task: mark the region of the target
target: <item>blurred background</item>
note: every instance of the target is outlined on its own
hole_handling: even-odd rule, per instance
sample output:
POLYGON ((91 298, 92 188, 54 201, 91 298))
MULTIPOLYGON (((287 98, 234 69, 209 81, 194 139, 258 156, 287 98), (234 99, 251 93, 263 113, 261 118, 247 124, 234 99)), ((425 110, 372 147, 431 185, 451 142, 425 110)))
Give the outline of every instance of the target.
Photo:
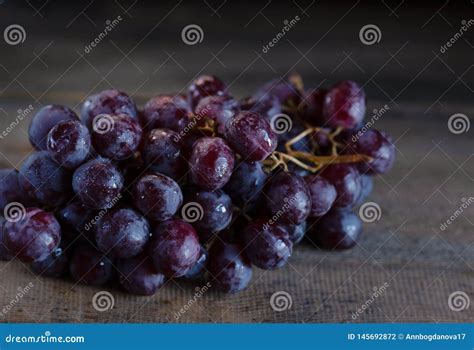
MULTIPOLYGON (((448 298, 458 290, 473 296, 474 266, 473 207, 468 208, 444 233, 438 228, 461 206, 462 200, 473 196, 474 168, 471 120, 474 110, 474 1, 328 1, 300 0, 232 1, 228 0, 166 1, 124 0, 106 1, 0 0, 0 132, 18 121, 7 137, 0 138, 0 165, 16 168, 30 151, 27 134, 29 118, 41 106, 51 103, 66 104, 78 111, 85 97, 104 89, 115 88, 125 91, 142 104, 151 96, 169 92, 184 92, 191 81, 201 74, 214 74, 225 81, 234 95, 240 98, 251 94, 270 79, 282 79, 294 70, 300 73, 307 88, 331 85, 340 80, 353 79, 365 88, 368 99, 368 115, 385 106, 390 107, 375 126, 391 134, 397 148, 397 162, 392 172, 377 179, 372 200, 382 207, 382 219, 366 226, 364 238, 357 248, 340 254, 332 254, 303 246, 296 249, 290 267, 269 274, 257 270, 255 280, 247 291, 234 297, 210 293, 177 322, 457 322, 472 320, 472 308, 458 313, 448 307, 448 298), (293 307, 283 313, 274 312, 269 306, 269 297, 277 290, 289 291, 293 307), (350 316, 369 298, 373 288, 387 282, 391 285, 372 307, 355 320, 350 316), (461 130, 453 130, 449 117, 460 114, 461 130), (25 117, 17 117, 31 105, 34 111, 25 117)), ((63 281, 45 281, 40 279, 36 282, 41 293, 30 293, 6 318, 11 321, 88 322, 176 322, 172 315, 188 301, 192 293, 173 285, 148 300, 117 294, 114 309, 106 313, 98 313, 89 305, 95 288, 69 285, 63 281)), ((8 302, 18 285, 26 285, 32 276, 17 264, 0 265, 1 288, 6 292, 0 304, 8 302)))

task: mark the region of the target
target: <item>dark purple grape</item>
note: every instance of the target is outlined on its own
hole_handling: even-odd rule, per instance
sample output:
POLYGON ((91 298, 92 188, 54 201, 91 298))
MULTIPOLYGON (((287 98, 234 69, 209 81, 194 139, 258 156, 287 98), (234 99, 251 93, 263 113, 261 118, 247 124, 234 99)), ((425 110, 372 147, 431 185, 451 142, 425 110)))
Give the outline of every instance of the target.
POLYGON ((80 121, 74 120, 64 120, 55 125, 50 131, 47 138, 47 149, 51 158, 57 162, 61 166, 69 169, 73 169, 77 167, 87 159, 89 155, 91 144, 91 138, 88 130, 80 121))
POLYGON ((182 216, 185 221, 192 223, 197 231, 202 242, 206 242, 210 237, 226 228, 231 223, 233 210, 231 198, 225 192, 221 190, 210 192, 193 188, 189 188, 185 194, 185 203, 182 210, 182 216))
POLYGON ((59 245, 61 238, 61 228, 54 215, 37 208, 27 208, 19 216, 8 218, 4 226, 4 242, 8 250, 19 259, 25 262, 40 261, 46 259, 59 245))
POLYGON ((149 248, 149 253, 156 269, 168 277, 180 277, 188 273, 198 260, 200 255, 200 246, 197 233, 191 225, 177 218, 173 218, 160 223, 153 231, 153 235, 150 241, 149 248))
POLYGON ((183 177, 186 171, 187 165, 186 161, 182 153, 182 145, 179 141, 179 134, 169 129, 154 129, 148 133, 145 139, 143 150, 143 158, 146 165, 154 172, 161 173, 174 179, 179 180, 183 177))
POLYGON ((246 161, 261 161, 267 158, 277 148, 277 137, 270 124, 265 118, 258 114, 246 111, 242 111, 230 119, 226 126, 226 138, 232 148, 243 157, 246 161))
POLYGON ((278 224, 287 231, 290 239, 294 245, 300 242, 304 238, 306 231, 307 226, 307 222, 306 221, 302 223, 297 225, 285 224, 278 224))
POLYGON ((236 114, 239 110, 239 105, 237 101, 229 97, 225 96, 207 96, 200 101, 197 106, 195 110, 196 118, 202 123, 206 118, 214 120, 217 124, 217 132, 222 135, 225 133, 225 126, 232 116, 236 114))
POLYGON ((325 215, 331 208, 335 201, 337 196, 337 192, 335 187, 325 178, 319 175, 312 174, 305 177, 303 177, 309 190, 311 198, 311 206, 310 217, 319 217, 325 215))
POLYGON ((354 206, 360 194, 361 188, 360 179, 360 175, 354 165, 348 164, 334 164, 326 167, 321 171, 320 175, 328 180, 335 187, 337 194, 336 199, 334 203, 334 207, 350 207, 354 206))
POLYGON ((162 274, 156 271, 150 258, 146 254, 142 254, 132 258, 118 260, 119 282, 128 293, 147 296, 155 294, 164 284, 167 278, 162 274))
POLYGON ((214 76, 204 75, 199 77, 189 86, 188 91, 188 102, 193 111, 201 99, 207 96, 211 96, 215 95, 222 96, 227 96, 227 88, 223 82, 214 76))
POLYGON ((132 192, 132 197, 134 205, 148 218, 155 221, 163 221, 171 218, 177 211, 183 201, 183 196, 179 185, 172 179, 164 175, 157 173, 153 174, 146 174, 137 181, 133 187, 132 192))
POLYGON ((66 253, 61 247, 57 247, 46 259, 40 261, 36 261, 31 264, 31 267, 34 272, 44 277, 49 277, 58 278, 64 275, 68 271, 69 261, 66 253))
POLYGON ((270 121, 272 117, 282 112, 282 107, 280 102, 276 96, 270 95, 266 95, 259 98, 252 97, 248 97, 240 101, 240 109, 244 111, 249 111, 263 116, 266 120, 270 121))
POLYGON ((97 158, 82 165, 74 172, 72 184, 74 191, 80 200, 89 207, 95 209, 100 209, 111 208, 121 197, 121 193, 124 182, 123 176, 117 167, 107 159, 97 158))
POLYGON ((305 121, 309 123, 314 126, 324 126, 325 122, 323 115, 323 109, 324 101, 327 90, 323 89, 314 89, 305 92, 301 101, 298 107, 298 115, 305 121))
POLYGON ((208 260, 209 254, 207 250, 201 246, 200 253, 199 257, 197 261, 193 266, 184 276, 184 278, 188 279, 193 280, 201 279, 204 275, 206 270, 206 265, 208 260))
POLYGON ((361 175, 361 189, 360 194, 356 203, 356 205, 362 204, 365 201, 372 191, 373 187, 373 177, 369 175, 361 175))
POLYGON ((29 200, 20 185, 19 180, 19 172, 15 169, 0 169, 0 211, 3 212, 4 208, 10 203, 14 202, 18 202, 26 204, 29 204, 29 200))
POLYGON ((39 150, 47 150, 47 137, 50 130, 58 123, 65 120, 74 120, 78 121, 79 119, 74 111, 67 107, 59 105, 48 105, 41 108, 31 121, 29 128, 29 139, 32 146, 39 150))
POLYGON ((91 131, 92 137, 92 142, 96 151, 103 156, 116 160, 123 160, 132 157, 137 150, 140 144, 142 136, 142 130, 137 120, 124 114, 118 115, 101 115, 94 118, 91 131))
POLYGON ((262 88, 260 88, 254 96, 257 100, 261 100, 270 96, 275 96, 281 104, 296 106, 299 102, 301 98, 301 95, 298 87, 293 83, 290 78, 288 82, 281 79, 274 79, 264 84, 262 88))
POLYGON ((186 107, 181 103, 177 97, 163 95, 159 95, 149 100, 145 105, 142 117, 142 125, 145 130, 149 131, 155 129, 164 128, 179 132, 185 128, 190 122, 190 114, 186 107))
POLYGON ((269 270, 279 268, 286 264, 292 253, 293 244, 287 231, 282 227, 276 224, 267 219, 261 218, 250 223, 245 229, 243 233, 243 239, 245 246, 245 253, 253 264, 262 269, 269 270))
POLYGON ((272 177, 268 190, 266 192, 267 200, 267 206, 273 216, 279 221, 283 223, 298 224, 306 220, 311 211, 311 200, 310 193, 303 179, 299 176, 293 173, 281 172, 272 177))
POLYGON ((232 151, 225 141, 221 138, 215 137, 202 137, 194 143, 191 155, 189 160, 190 172, 190 181, 195 185, 206 190, 211 191, 222 188, 230 179, 234 165, 234 155, 232 151))
POLYGON ((105 90, 97 94, 89 96, 84 103, 81 110, 82 121, 91 131, 94 118, 99 115, 103 114, 108 115, 126 114, 133 118, 137 118, 137 112, 135 104, 130 97, 126 94, 117 90, 109 89, 111 90, 105 90))
POLYGON ((207 265, 208 273, 208 277, 213 285, 218 289, 228 293, 235 293, 244 290, 248 285, 252 277, 252 268, 249 258, 243 254, 243 247, 237 244, 225 243, 219 240, 216 240, 211 247, 209 254, 209 260, 207 265))
POLYGON ((109 211, 102 217, 97 225, 95 235, 97 246, 103 252, 114 258, 130 258, 136 256, 143 251, 151 233, 149 224, 147 220, 133 209, 122 208, 109 211))
POLYGON ((91 245, 84 243, 80 243, 75 248, 70 261, 69 268, 72 277, 75 281, 90 285, 102 285, 108 282, 112 278, 113 272, 113 265, 109 258, 103 253, 98 251, 91 245))
POLYGON ((69 171, 61 167, 52 159, 47 151, 40 151, 32 154, 24 161, 19 170, 19 182, 22 188, 28 195, 41 203, 50 207, 59 206, 67 200, 71 193, 71 175, 69 171))
POLYGON ((358 168, 362 173, 375 174, 383 174, 389 171, 393 166, 395 159, 395 147, 390 137, 385 132, 372 129, 370 129, 360 135, 355 143, 351 147, 354 152, 367 155, 373 158, 373 161, 358 163, 358 168))
POLYGON ((256 202, 260 196, 268 176, 263 169, 262 163, 258 162, 240 162, 235 168, 229 181, 225 186, 225 190, 230 196, 235 204, 242 206, 256 202))
POLYGON ((362 122, 364 118, 366 109, 366 99, 364 90, 356 83, 352 81, 342 81, 331 88, 325 95, 323 111, 325 123, 325 125, 335 128, 337 127, 341 127, 345 129, 352 129, 362 122))
POLYGON ((362 229, 362 223, 358 216, 350 210, 342 209, 334 209, 324 216, 315 220, 310 223, 310 229, 307 234, 310 240, 315 243, 321 248, 335 250, 349 249, 355 245, 359 239, 362 229))
POLYGON ((75 199, 57 211, 57 217, 63 229, 63 236, 73 242, 80 234, 80 238, 85 238, 89 240, 93 240, 93 236, 89 234, 94 216, 94 211, 89 208, 81 202, 75 199))
POLYGON ((6 246, 4 242, 4 224, 6 223, 6 219, 2 216, 0 214, 0 260, 4 261, 8 261, 12 259, 13 259, 13 255, 10 252, 6 246))

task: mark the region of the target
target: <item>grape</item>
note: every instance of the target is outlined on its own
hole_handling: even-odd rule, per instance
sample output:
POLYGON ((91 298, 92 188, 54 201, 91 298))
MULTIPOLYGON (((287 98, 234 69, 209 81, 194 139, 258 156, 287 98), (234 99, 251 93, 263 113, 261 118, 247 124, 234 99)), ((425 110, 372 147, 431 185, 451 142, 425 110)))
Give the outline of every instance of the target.
POLYGON ((70 261, 69 268, 72 277, 75 281, 90 285, 102 285, 111 280, 113 273, 113 266, 111 260, 104 254, 98 251, 91 245, 84 243, 80 243, 75 248, 70 261))
POLYGON ((136 256, 143 251, 150 235, 150 229, 148 221, 142 216, 132 209, 124 208, 108 211, 100 220, 97 226, 95 236, 98 248, 103 252, 114 258, 128 258, 136 256))
POLYGON ((200 279, 204 276, 206 269, 206 265, 208 260, 209 254, 207 250, 203 247, 201 245, 199 257, 195 264, 193 266, 184 276, 186 279, 195 280, 200 279))
POLYGON ((92 136, 92 142, 97 152, 103 156, 116 160, 123 160, 132 157, 137 150, 140 144, 142 136, 142 130, 137 120, 125 114, 121 114, 119 115, 112 115, 100 117, 94 120, 93 128, 91 132, 92 136))
POLYGON ((271 214, 283 223, 298 224, 306 220, 311 211, 311 200, 310 193, 303 179, 299 176, 293 173, 284 172, 280 172, 271 179, 269 187, 266 194, 268 199, 267 204, 268 209, 271 211, 271 214))
POLYGON ((167 278, 162 274, 156 271, 151 260, 147 255, 143 254, 132 258, 122 259, 117 262, 119 273, 119 281, 125 290, 131 294, 148 296, 155 294, 164 284, 167 278))
POLYGON ((199 139, 194 143, 191 155, 189 160, 190 172, 190 182, 195 185, 206 190, 211 191, 222 188, 229 181, 234 165, 234 155, 231 149, 222 138, 214 137, 204 137, 199 139))
POLYGON ((269 121, 270 121, 272 117, 282 112, 282 107, 280 102, 276 96, 270 95, 266 95, 259 98, 252 97, 248 97, 240 101, 240 109, 243 111, 247 111, 259 114, 269 121))
POLYGON ((179 140, 178 133, 168 129, 154 129, 148 133, 145 139, 143 150, 143 158, 145 163, 152 171, 164 174, 165 175, 177 180, 181 179, 185 173, 187 164, 181 150, 182 146, 179 140))
MULTIPOLYGON (((191 188, 186 191, 185 198, 185 206, 188 205, 189 209, 197 207, 200 215, 197 221, 192 221, 193 225, 196 229, 202 242, 207 241, 214 234, 223 230, 231 223, 232 217, 232 202, 230 197, 222 190, 218 190, 210 192, 193 188, 191 188)), ((183 217, 186 221, 188 215, 185 209, 183 209, 183 217)))
POLYGON ((260 195, 267 179, 267 175, 263 169, 262 163, 258 162, 240 162, 235 168, 229 181, 225 186, 224 189, 231 197, 234 203, 240 206, 244 206, 250 203, 256 202, 260 195))
POLYGON ((282 81, 281 79, 275 79, 268 82, 261 88, 257 92, 254 96, 257 100, 261 100, 269 96, 275 96, 281 104, 290 105, 297 105, 301 99, 299 89, 291 82, 282 81))
POLYGON ((287 231, 282 227, 276 224, 270 223, 268 219, 262 218, 250 223, 245 229, 243 234, 243 238, 245 245, 245 252, 253 264, 262 269, 269 270, 279 268, 286 264, 292 252, 293 244, 287 231))
POLYGON ((164 175, 157 173, 152 174, 147 174, 141 177, 134 185, 132 191, 132 197, 134 205, 142 212, 142 214, 151 220, 162 221, 169 219, 175 214, 182 203, 183 197, 180 187, 174 180, 164 175))
POLYGON ((55 125, 50 131, 47 137, 47 149, 51 158, 57 162, 61 166, 70 169, 74 169, 84 162, 88 157, 90 152, 91 142, 89 131, 83 124, 76 120, 64 120, 55 125))
POLYGON ((245 160, 254 161, 261 161, 268 157, 277 148, 277 137, 268 121, 260 115, 252 112, 242 111, 231 118, 227 124, 225 133, 227 140, 233 149, 242 156, 245 160))
MULTIPOLYGON (((229 97, 225 96, 207 96, 202 99, 198 104, 195 110, 196 118, 201 119, 208 118, 216 121, 217 125, 217 130, 219 134, 223 135, 225 132, 225 126, 232 116, 236 114, 239 110, 239 106, 237 101, 229 97)), ((202 122, 199 124, 203 124, 202 122)))
POLYGON ((50 277, 57 278, 62 276, 68 271, 69 261, 66 252, 61 247, 57 247, 46 259, 40 261, 36 261, 31 264, 32 270, 39 275, 46 277, 50 277))
POLYGON ((95 209, 103 209, 112 207, 121 197, 121 193, 124 182, 123 176, 117 167, 108 160, 102 158, 98 158, 87 162, 76 169, 73 175, 72 183, 74 191, 80 200, 89 207, 95 209))
POLYGON ((358 168, 362 173, 375 174, 383 174, 389 171, 393 166, 395 159, 395 147, 390 137, 385 132, 372 129, 370 129, 360 135, 356 142, 352 147, 354 152, 367 155, 373 158, 373 160, 369 162, 358 163, 358 168))
POLYGON ((4 227, 4 235, 3 240, 7 249, 20 260, 25 262, 40 261, 45 259, 58 247, 61 237, 61 228, 54 215, 37 208, 28 208, 23 212, 24 216, 17 221, 9 220, 8 217, 4 227))
POLYGON ((7 261, 8 261, 14 258, 6 246, 4 242, 4 226, 6 222, 6 219, 2 216, 0 216, 0 260, 7 261))
POLYGON ((19 172, 15 169, 0 169, 0 211, 4 212, 3 211, 6 205, 13 202, 20 202, 25 204, 29 204, 29 200, 25 194, 24 194, 19 182, 19 172))
POLYGON ((65 120, 79 120, 79 119, 75 112, 67 107, 59 105, 48 105, 41 108, 32 119, 28 130, 30 143, 38 150, 42 151, 47 149, 47 136, 50 130, 58 123, 65 120))
POLYGON ((117 90, 109 89, 111 90, 105 90, 97 94, 89 96, 84 103, 81 110, 82 121, 91 131, 94 118, 101 114, 110 115, 126 114, 133 118, 137 118, 137 112, 135 104, 130 97, 126 94, 117 90))
POLYGON ((94 238, 88 234, 90 229, 88 225, 90 225, 94 215, 94 211, 87 207, 83 203, 76 199, 75 199, 58 210, 57 214, 57 218, 61 225, 63 229, 63 236, 68 239, 72 241, 74 240, 81 234, 80 238, 85 238, 90 240, 94 238))
POLYGON ((321 171, 320 175, 325 178, 335 187, 337 194, 336 200, 334 203, 334 207, 352 207, 356 202, 360 194, 361 188, 360 179, 360 175, 354 165, 348 164, 334 164, 326 167, 321 171))
POLYGON ((366 107, 366 100, 364 90, 356 83, 352 81, 342 81, 331 88, 326 94, 324 100, 323 112, 324 116, 325 124, 333 128, 340 127, 347 129, 355 128, 364 118, 366 107))
POLYGON ((306 232, 307 224, 306 220, 302 223, 297 225, 285 224, 279 224, 279 227, 280 226, 288 232, 289 238, 292 242, 294 246, 295 244, 299 243, 303 239, 306 232))
POLYGON ((215 95, 222 96, 227 96, 227 89, 224 83, 215 76, 204 75, 199 77, 189 86, 188 91, 188 102, 193 111, 201 99, 207 96, 211 96, 215 95))
POLYGON ((252 277, 252 268, 249 258, 242 253, 243 247, 237 244, 227 243, 217 240, 216 240, 211 247, 209 254, 209 261, 207 265, 208 273, 208 277, 211 281, 212 285, 218 289, 228 293, 235 293, 244 290, 248 285, 252 277))
POLYGON ((182 103, 179 98, 165 95, 160 95, 149 100, 145 105, 142 117, 142 125, 145 130, 149 131, 155 129, 164 128, 179 132, 185 128, 190 122, 189 113, 186 107, 182 103))
POLYGON ((357 242, 360 236, 362 228, 362 224, 361 221, 357 215, 351 211, 346 209, 333 209, 327 214, 311 223, 309 232, 307 234, 312 241, 322 248, 326 249, 337 250, 348 249, 354 246, 357 242))
POLYGON ((67 200, 71 193, 71 176, 70 172, 58 166, 56 162, 52 160, 47 151, 40 151, 31 154, 22 164, 19 171, 19 182, 21 187, 30 197, 34 198, 41 203, 52 207, 59 206, 67 200))
POLYGON ((373 187, 373 180, 372 176, 368 175, 361 175, 360 180, 361 178, 361 189, 360 194, 356 203, 357 204, 361 204, 365 201, 372 191, 373 187))
POLYGON ((193 227, 189 224, 177 218, 172 218, 161 223, 155 227, 149 246, 149 253, 156 269, 168 277, 180 277, 188 273, 198 260, 200 255, 200 246, 197 234, 193 227))
POLYGON ((309 123, 314 126, 325 126, 325 121, 323 115, 323 108, 325 97, 327 90, 323 89, 314 89, 305 92, 301 101, 298 107, 299 116, 305 121, 309 123))
POLYGON ((336 189, 328 180, 321 176, 317 175, 311 175, 303 177, 309 190, 311 198, 311 208, 310 217, 319 217, 324 215, 330 210, 336 199, 337 195, 336 189))

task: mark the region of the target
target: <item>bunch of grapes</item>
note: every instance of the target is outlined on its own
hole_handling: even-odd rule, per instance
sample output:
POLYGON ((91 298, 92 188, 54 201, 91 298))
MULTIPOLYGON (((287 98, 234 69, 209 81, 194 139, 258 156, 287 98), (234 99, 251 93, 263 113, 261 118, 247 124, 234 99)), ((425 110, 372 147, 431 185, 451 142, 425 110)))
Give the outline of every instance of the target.
POLYGON ((36 151, 26 158, 19 169, 0 169, 0 209, 4 212, 0 224, 0 258, 4 260, 15 258, 29 264, 36 273, 50 277, 70 276, 75 281, 92 285, 103 285, 116 279, 127 292, 140 295, 153 295, 169 278, 207 279, 213 286, 225 292, 237 292, 246 288, 251 280, 253 267, 269 270, 283 267, 292 254, 294 246, 305 238, 323 249, 337 250, 352 248, 361 236, 361 220, 351 209, 364 201, 371 191, 373 175, 387 172, 394 162, 395 152, 391 139, 386 133, 370 128, 362 130, 366 106, 365 92, 353 81, 343 81, 328 89, 305 90, 300 76, 293 74, 286 79, 271 81, 251 96, 240 100, 233 98, 224 83, 214 76, 201 76, 190 85, 186 94, 156 95, 139 110, 127 94, 114 90, 106 90, 87 98, 81 109, 81 119, 70 108, 57 105, 44 106, 32 119, 29 131, 30 142, 36 151))

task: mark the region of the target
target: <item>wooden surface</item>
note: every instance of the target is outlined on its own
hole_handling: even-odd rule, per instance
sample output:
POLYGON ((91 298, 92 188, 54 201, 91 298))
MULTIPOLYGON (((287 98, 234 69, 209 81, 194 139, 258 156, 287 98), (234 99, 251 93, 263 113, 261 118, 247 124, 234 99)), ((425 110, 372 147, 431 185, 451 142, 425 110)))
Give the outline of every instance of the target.
MULTIPOLYGON (((294 3, 287 8, 272 3, 262 11, 271 24, 261 15, 249 22, 267 2, 241 7, 231 2, 225 3, 216 15, 205 5, 165 4, 155 10, 140 5, 140 1, 125 13, 117 5, 101 6, 95 2, 85 13, 94 25, 79 11, 88 4, 78 2, 75 9, 61 8, 48 4, 37 13, 28 5, 3 4, 8 21, 20 23, 28 30, 25 44, 17 46, 2 45, 0 77, 0 124, 2 131, 16 118, 17 110, 32 104, 36 108, 51 102, 67 104, 77 110, 83 97, 92 92, 113 86, 128 91, 141 103, 155 94, 173 90, 180 91, 195 75, 205 72, 221 75, 238 97, 248 94, 272 76, 283 76, 289 69, 296 69, 304 75, 308 86, 328 85, 343 78, 355 79, 365 86, 369 97, 369 110, 388 104, 391 108, 375 126, 388 131, 396 141, 398 161, 391 173, 376 179, 374 192, 369 199, 381 206, 383 212, 379 221, 365 226, 362 240, 355 249, 339 253, 321 251, 303 243, 296 248, 288 266, 278 271, 267 272, 256 269, 249 289, 237 295, 222 295, 211 288, 178 319, 174 315, 193 299, 196 284, 170 281, 154 297, 138 297, 126 295, 116 288, 106 288, 114 297, 115 305, 110 311, 98 312, 92 306, 93 295, 105 288, 81 286, 68 281, 38 278, 19 262, 0 262, 0 307, 11 304, 20 288, 32 282, 34 286, 6 314, 0 314, 0 322, 467 322, 473 320, 473 307, 457 313, 448 307, 448 298, 453 292, 462 291, 474 299, 474 206, 470 207, 443 232, 439 227, 462 205, 462 199, 474 196, 473 126, 468 132, 457 135, 450 132, 446 123, 454 112, 474 116, 472 35, 470 31, 444 55, 439 55, 439 47, 453 35, 467 10, 452 4, 433 4, 431 8, 403 4, 392 14, 384 4, 364 6, 354 1, 336 7, 327 2, 309 6, 306 17, 294 3), (305 19, 270 53, 258 57, 262 44, 274 38, 282 20, 298 13, 305 19), (85 56, 80 51, 101 29, 105 18, 112 18, 121 13, 126 19, 93 53, 85 56), (180 41, 180 30, 185 24, 197 22, 205 29, 204 45, 188 47, 180 41), (382 42, 373 46, 360 45, 358 31, 365 23, 377 23, 383 30, 382 42), (292 297, 292 307, 277 313, 270 305, 271 295, 284 290, 292 297), (351 315, 370 298, 374 288, 388 283, 388 288, 355 320, 351 315)), ((30 151, 27 141, 27 117, 0 144, 0 167, 17 166, 30 151)))

